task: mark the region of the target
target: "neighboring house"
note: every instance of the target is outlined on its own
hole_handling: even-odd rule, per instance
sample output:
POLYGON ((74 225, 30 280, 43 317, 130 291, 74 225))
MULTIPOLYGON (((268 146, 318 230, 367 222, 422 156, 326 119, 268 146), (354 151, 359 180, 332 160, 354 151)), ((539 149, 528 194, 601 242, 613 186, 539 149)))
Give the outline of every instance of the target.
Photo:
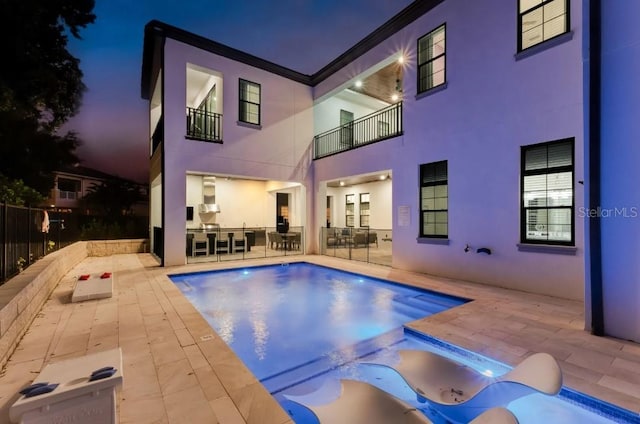
POLYGON ((640 70, 640 27, 626 19, 640 14, 640 3, 572 0, 485 0, 481 2, 418 0, 353 47, 313 75, 305 75, 155 20, 145 27, 141 96, 149 101, 150 121, 152 244, 169 240, 158 253, 164 266, 185 264, 185 206, 198 205, 213 185, 220 226, 275 226, 278 197, 287 195, 289 223, 305 228, 306 252, 318 253, 320 229, 330 220, 334 226, 364 226, 352 204, 366 203, 368 226, 393 229, 393 267, 583 301, 588 329, 640 342, 640 320, 635 312, 640 296, 640 270, 637 265, 640 235, 639 200, 633 182, 640 181, 637 115, 640 111, 639 85, 634 82, 640 70), (386 174, 384 188, 340 187, 339 181, 386 174))
MULTIPOLYGON (((110 180, 121 178, 98 170, 82 166, 74 166, 66 169, 54 172, 54 186, 50 193, 49 198, 45 201, 45 205, 51 210, 65 212, 77 212, 81 214, 92 214, 82 202, 83 197, 87 195, 93 186, 99 186, 110 180)), ((133 213, 138 216, 149 216, 148 193, 147 185, 140 184, 132 181, 129 182, 138 186, 144 199, 133 206, 133 213)))

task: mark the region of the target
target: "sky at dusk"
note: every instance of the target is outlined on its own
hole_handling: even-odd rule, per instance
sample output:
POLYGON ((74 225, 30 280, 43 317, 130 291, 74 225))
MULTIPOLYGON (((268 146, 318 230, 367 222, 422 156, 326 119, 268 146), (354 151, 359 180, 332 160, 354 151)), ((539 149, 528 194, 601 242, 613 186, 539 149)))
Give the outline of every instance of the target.
POLYGON ((87 88, 78 114, 70 120, 63 129, 76 131, 84 144, 77 150, 83 165, 141 182, 148 182, 148 160, 149 156, 147 102, 140 97, 140 84, 144 25, 149 21, 156 19, 306 74, 314 73, 370 33, 413 1, 409 0, 258 0, 227 1, 219 0, 184 0, 180 2, 165 0, 97 0, 95 8, 96 22, 81 32, 82 40, 70 38, 69 49, 79 59, 87 88))

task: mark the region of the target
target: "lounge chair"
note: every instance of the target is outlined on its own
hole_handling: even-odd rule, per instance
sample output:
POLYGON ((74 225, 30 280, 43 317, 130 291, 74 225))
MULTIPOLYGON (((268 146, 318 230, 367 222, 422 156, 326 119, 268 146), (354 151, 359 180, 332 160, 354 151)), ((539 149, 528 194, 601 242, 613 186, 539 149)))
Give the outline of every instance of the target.
MULTIPOLYGON (((313 406, 307 405, 308 402, 300 401, 302 397, 285 396, 290 400, 304 405, 313 412, 321 424, 432 424, 431 420, 424 415, 421 411, 377 387, 365 382, 343 379, 341 383, 341 392, 339 397, 333 401, 323 405, 313 406)), ((511 412, 503 408, 496 408, 486 412, 473 421, 472 424, 517 424, 517 420, 511 412)))
POLYGON ((485 376, 469 367, 432 352, 417 350, 399 350, 400 362, 392 367, 407 383, 417 395, 419 401, 423 402, 428 401, 431 406, 447 418, 455 422, 468 422, 490 408, 507 405, 511 401, 523 396, 537 392, 549 395, 556 395, 562 387, 562 372, 557 362, 551 355, 544 353, 537 353, 528 357, 513 369, 502 376, 496 377, 485 376))

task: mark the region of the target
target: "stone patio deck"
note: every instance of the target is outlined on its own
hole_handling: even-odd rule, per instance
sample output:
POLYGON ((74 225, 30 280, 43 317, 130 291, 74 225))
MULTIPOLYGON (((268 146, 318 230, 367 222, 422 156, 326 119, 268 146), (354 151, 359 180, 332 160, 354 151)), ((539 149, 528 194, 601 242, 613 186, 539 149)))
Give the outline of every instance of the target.
POLYGON ((150 254, 124 254, 104 257, 87 257, 64 277, 33 322, 0 375, 0 422, 8 423, 8 411, 19 389, 30 384, 45 364, 120 346, 123 352, 124 368, 124 386, 119 392, 118 409, 120 423, 224 423, 277 424, 292 423, 289 417, 172 283, 167 274, 302 260, 474 299, 463 306, 414 322, 410 327, 510 364, 516 364, 533 352, 544 351, 553 354, 562 366, 565 385, 635 412, 640 412, 640 344, 606 337, 595 337, 584 331, 582 303, 441 278, 322 256, 303 256, 235 262, 198 264, 162 269, 150 254), (78 274, 112 271, 115 275, 113 297, 76 303, 69 301, 78 274))

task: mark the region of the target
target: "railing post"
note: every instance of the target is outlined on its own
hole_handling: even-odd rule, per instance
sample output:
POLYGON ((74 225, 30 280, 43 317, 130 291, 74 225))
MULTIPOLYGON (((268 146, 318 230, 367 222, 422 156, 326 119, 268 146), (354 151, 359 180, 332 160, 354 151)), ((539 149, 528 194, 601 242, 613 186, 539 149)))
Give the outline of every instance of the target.
POLYGON ((8 266, 8 257, 7 248, 8 242, 7 235, 8 227, 7 218, 8 210, 8 206, 5 201, 2 206, 3 211, 1 224, 2 226, 3 239, 2 241, 3 245, 2 266, 3 264, 2 271, 2 283, 6 282, 7 276, 8 266))
POLYGON ((32 209, 30 205, 29 204, 27 211, 28 222, 27 229, 27 266, 31 265, 32 250, 31 252, 32 228, 33 222, 35 222, 35 220, 34 219, 32 223, 32 209))

